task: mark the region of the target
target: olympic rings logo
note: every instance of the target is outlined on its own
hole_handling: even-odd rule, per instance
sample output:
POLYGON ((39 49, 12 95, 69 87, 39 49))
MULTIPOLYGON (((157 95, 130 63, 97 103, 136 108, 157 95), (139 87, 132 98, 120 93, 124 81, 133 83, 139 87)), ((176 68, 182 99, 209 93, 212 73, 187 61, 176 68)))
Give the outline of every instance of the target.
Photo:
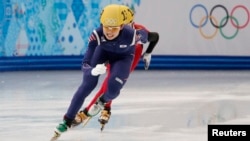
POLYGON ((246 6, 242 5, 237 5, 233 7, 230 13, 230 14, 225 6, 219 4, 212 7, 212 8, 209 14, 207 9, 204 5, 200 4, 195 4, 191 9, 189 15, 189 19, 193 27, 199 29, 200 34, 203 38, 207 39, 211 39, 215 37, 215 35, 217 35, 219 29, 220 34, 226 39, 231 39, 235 38, 239 31, 241 29, 246 28, 249 23, 250 19, 250 15, 249 11, 246 6), (199 22, 200 23, 194 23, 193 18, 193 13, 196 8, 200 8, 203 9, 206 15, 201 18, 199 22), (241 9, 245 11, 247 19, 246 20, 243 24, 240 24, 237 18, 235 18, 234 14, 236 10, 241 9), (225 27, 228 23, 229 19, 231 24, 235 29, 235 32, 231 35, 225 35, 225 31, 223 31, 223 27, 225 27), (214 12, 216 8, 221 8, 224 12, 225 10, 225 15, 221 20, 220 18, 218 22, 218 19, 213 16, 213 12, 214 12), (211 24, 215 29, 215 31, 210 34, 206 34, 202 29, 207 23, 209 19, 211 24))

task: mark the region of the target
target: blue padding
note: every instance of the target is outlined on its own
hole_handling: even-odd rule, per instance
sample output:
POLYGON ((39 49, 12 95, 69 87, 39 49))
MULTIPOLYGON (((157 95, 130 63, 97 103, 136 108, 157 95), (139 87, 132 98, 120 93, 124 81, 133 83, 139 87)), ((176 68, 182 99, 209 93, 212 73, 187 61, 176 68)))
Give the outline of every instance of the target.
MULTIPOLYGON (((152 58, 151 64, 149 69, 152 70, 250 70, 250 57, 246 56, 185 56, 154 55, 152 58)), ((0 57, 0 71, 15 71, 36 70, 81 70, 81 63, 83 56, 35 56, 29 57, 0 57)), ((137 69, 144 69, 142 59, 136 68, 137 69)))

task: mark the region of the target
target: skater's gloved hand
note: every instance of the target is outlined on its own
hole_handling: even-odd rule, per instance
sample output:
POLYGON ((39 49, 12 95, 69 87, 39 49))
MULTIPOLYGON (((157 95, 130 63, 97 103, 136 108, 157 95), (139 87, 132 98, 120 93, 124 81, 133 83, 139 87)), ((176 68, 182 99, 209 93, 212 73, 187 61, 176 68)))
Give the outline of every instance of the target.
POLYGON ((96 67, 91 70, 91 74, 94 76, 96 76, 106 73, 106 71, 107 69, 105 64, 104 63, 102 64, 97 64, 96 67))
POLYGON ((147 70, 148 70, 151 60, 151 53, 144 53, 143 55, 144 69, 147 70))

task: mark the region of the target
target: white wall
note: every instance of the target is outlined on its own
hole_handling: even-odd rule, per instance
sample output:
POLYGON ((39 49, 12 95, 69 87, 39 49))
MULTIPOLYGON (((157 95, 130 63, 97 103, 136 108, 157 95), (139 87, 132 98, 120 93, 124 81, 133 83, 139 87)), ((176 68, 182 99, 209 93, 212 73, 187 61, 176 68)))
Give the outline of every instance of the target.
MULTIPOLYGON (((155 49, 154 54, 175 55, 208 55, 245 56, 250 56, 250 33, 250 23, 244 28, 239 30, 237 35, 232 39, 225 39, 221 34, 219 28, 216 35, 211 39, 206 39, 202 37, 198 29, 193 26, 190 21, 189 15, 191 10, 193 6, 197 4, 201 4, 205 6, 209 14, 213 6, 220 4, 226 7, 230 15, 233 8, 237 5, 242 5, 247 8, 247 12, 241 8, 236 9, 233 15, 238 21, 240 26, 246 24, 244 23, 249 22, 250 1, 248 0, 178 0, 142 0, 140 7, 138 7, 136 15, 136 22, 145 25, 149 30, 159 32, 160 36, 160 40, 158 44, 155 49)), ((198 7, 192 11, 192 18, 194 22, 198 24, 201 20, 206 15, 204 11, 201 7, 198 7)), ((226 26, 221 29, 225 35, 230 36, 234 34, 238 30, 232 24, 229 20, 226 26)), ((224 10, 219 7, 214 10, 212 15, 219 23, 226 14, 224 10)), ((201 29, 205 34, 209 35, 213 34, 216 30, 208 20, 206 25, 201 29)))

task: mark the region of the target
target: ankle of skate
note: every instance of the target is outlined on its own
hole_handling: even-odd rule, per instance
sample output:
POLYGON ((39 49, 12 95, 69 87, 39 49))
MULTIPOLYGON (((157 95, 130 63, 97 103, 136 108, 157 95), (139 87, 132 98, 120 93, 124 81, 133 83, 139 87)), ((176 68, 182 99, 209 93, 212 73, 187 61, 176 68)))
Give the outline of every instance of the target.
POLYGON ((105 124, 108 123, 108 122, 110 118, 111 114, 110 110, 109 110, 103 109, 105 110, 102 110, 101 114, 98 120, 101 124, 105 124))
POLYGON ((104 103, 99 100, 94 104, 92 105, 88 111, 88 116, 92 116, 90 117, 97 115, 100 111, 104 109, 104 103))
POLYGON ((87 113, 86 115, 84 111, 80 111, 79 114, 78 112, 75 118, 72 123, 72 127, 76 126, 84 122, 84 120, 86 120, 88 118, 87 113))

